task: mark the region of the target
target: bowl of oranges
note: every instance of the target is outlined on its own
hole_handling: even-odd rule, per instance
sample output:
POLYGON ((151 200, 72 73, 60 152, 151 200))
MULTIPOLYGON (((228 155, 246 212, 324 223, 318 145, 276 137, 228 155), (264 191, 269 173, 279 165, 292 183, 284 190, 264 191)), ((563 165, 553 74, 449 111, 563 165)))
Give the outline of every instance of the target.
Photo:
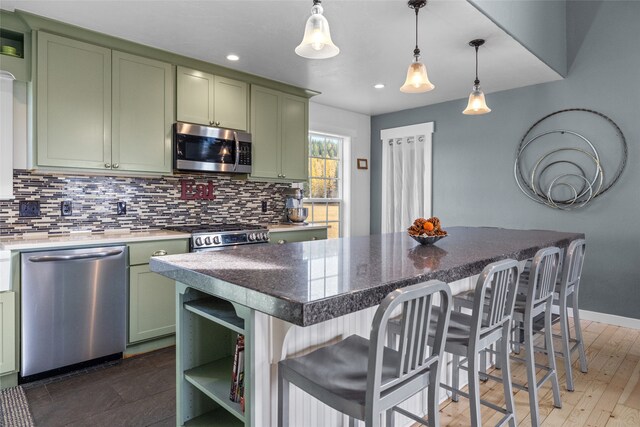
POLYGON ((427 219, 421 218, 416 219, 412 225, 412 226, 407 229, 409 236, 418 242, 423 245, 431 245, 448 235, 446 231, 441 228, 440 220, 436 217, 432 217, 427 219))

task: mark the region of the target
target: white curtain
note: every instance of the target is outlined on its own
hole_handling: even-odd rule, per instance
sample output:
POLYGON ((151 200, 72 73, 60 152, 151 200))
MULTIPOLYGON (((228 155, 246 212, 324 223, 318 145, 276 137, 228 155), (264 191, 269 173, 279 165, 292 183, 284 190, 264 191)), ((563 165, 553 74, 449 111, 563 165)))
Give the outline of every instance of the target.
POLYGON ((382 220, 381 229, 382 233, 388 233, 406 230, 417 217, 431 217, 432 134, 433 130, 433 123, 422 124, 381 130, 382 152, 382 220))

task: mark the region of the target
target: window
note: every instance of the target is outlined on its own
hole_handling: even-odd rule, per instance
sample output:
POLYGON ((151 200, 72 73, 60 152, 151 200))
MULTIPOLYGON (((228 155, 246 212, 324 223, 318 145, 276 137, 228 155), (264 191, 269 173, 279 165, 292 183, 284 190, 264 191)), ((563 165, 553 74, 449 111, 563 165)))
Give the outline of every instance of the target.
POLYGON ((328 238, 338 238, 342 233, 341 221, 342 217, 342 157, 344 138, 339 136, 317 133, 309 133, 309 182, 305 184, 305 193, 307 197, 304 201, 304 206, 309 209, 308 221, 315 225, 328 225, 328 238))

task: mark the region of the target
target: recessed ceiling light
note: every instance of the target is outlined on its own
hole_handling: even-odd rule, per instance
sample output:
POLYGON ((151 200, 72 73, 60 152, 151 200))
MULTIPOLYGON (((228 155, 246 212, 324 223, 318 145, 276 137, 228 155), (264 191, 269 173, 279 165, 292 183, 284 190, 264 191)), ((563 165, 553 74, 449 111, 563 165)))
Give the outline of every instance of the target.
POLYGON ((379 84, 375 84, 374 87, 376 89, 381 89, 385 87, 385 85, 381 83, 377 83, 379 84))
POLYGON ((226 59, 230 61, 237 61, 239 60, 239 56, 234 54, 230 54, 226 56, 226 59))

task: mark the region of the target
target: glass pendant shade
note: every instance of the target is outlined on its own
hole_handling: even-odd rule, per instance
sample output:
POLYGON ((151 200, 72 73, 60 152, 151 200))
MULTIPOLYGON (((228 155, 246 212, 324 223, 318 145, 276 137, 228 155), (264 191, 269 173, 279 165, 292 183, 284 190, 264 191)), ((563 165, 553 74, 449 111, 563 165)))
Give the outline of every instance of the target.
POLYGON ((463 112, 463 114, 468 115, 478 115, 485 114, 491 112, 491 110, 486 104, 485 97, 479 85, 474 85, 471 93, 469 97, 468 104, 466 108, 463 112))
POLYGON ((435 88, 435 87, 429 80, 426 67, 422 62, 420 62, 418 57, 416 57, 409 67, 407 73, 406 81, 400 89, 401 92, 408 93, 420 93, 427 92, 435 88))
POLYGON ((311 10, 311 15, 308 19, 306 24, 305 31, 302 42, 295 49, 295 53, 300 56, 311 59, 323 59, 330 58, 337 55, 341 50, 332 42, 330 32, 328 20, 323 15, 323 10, 322 6, 315 3, 311 10))

